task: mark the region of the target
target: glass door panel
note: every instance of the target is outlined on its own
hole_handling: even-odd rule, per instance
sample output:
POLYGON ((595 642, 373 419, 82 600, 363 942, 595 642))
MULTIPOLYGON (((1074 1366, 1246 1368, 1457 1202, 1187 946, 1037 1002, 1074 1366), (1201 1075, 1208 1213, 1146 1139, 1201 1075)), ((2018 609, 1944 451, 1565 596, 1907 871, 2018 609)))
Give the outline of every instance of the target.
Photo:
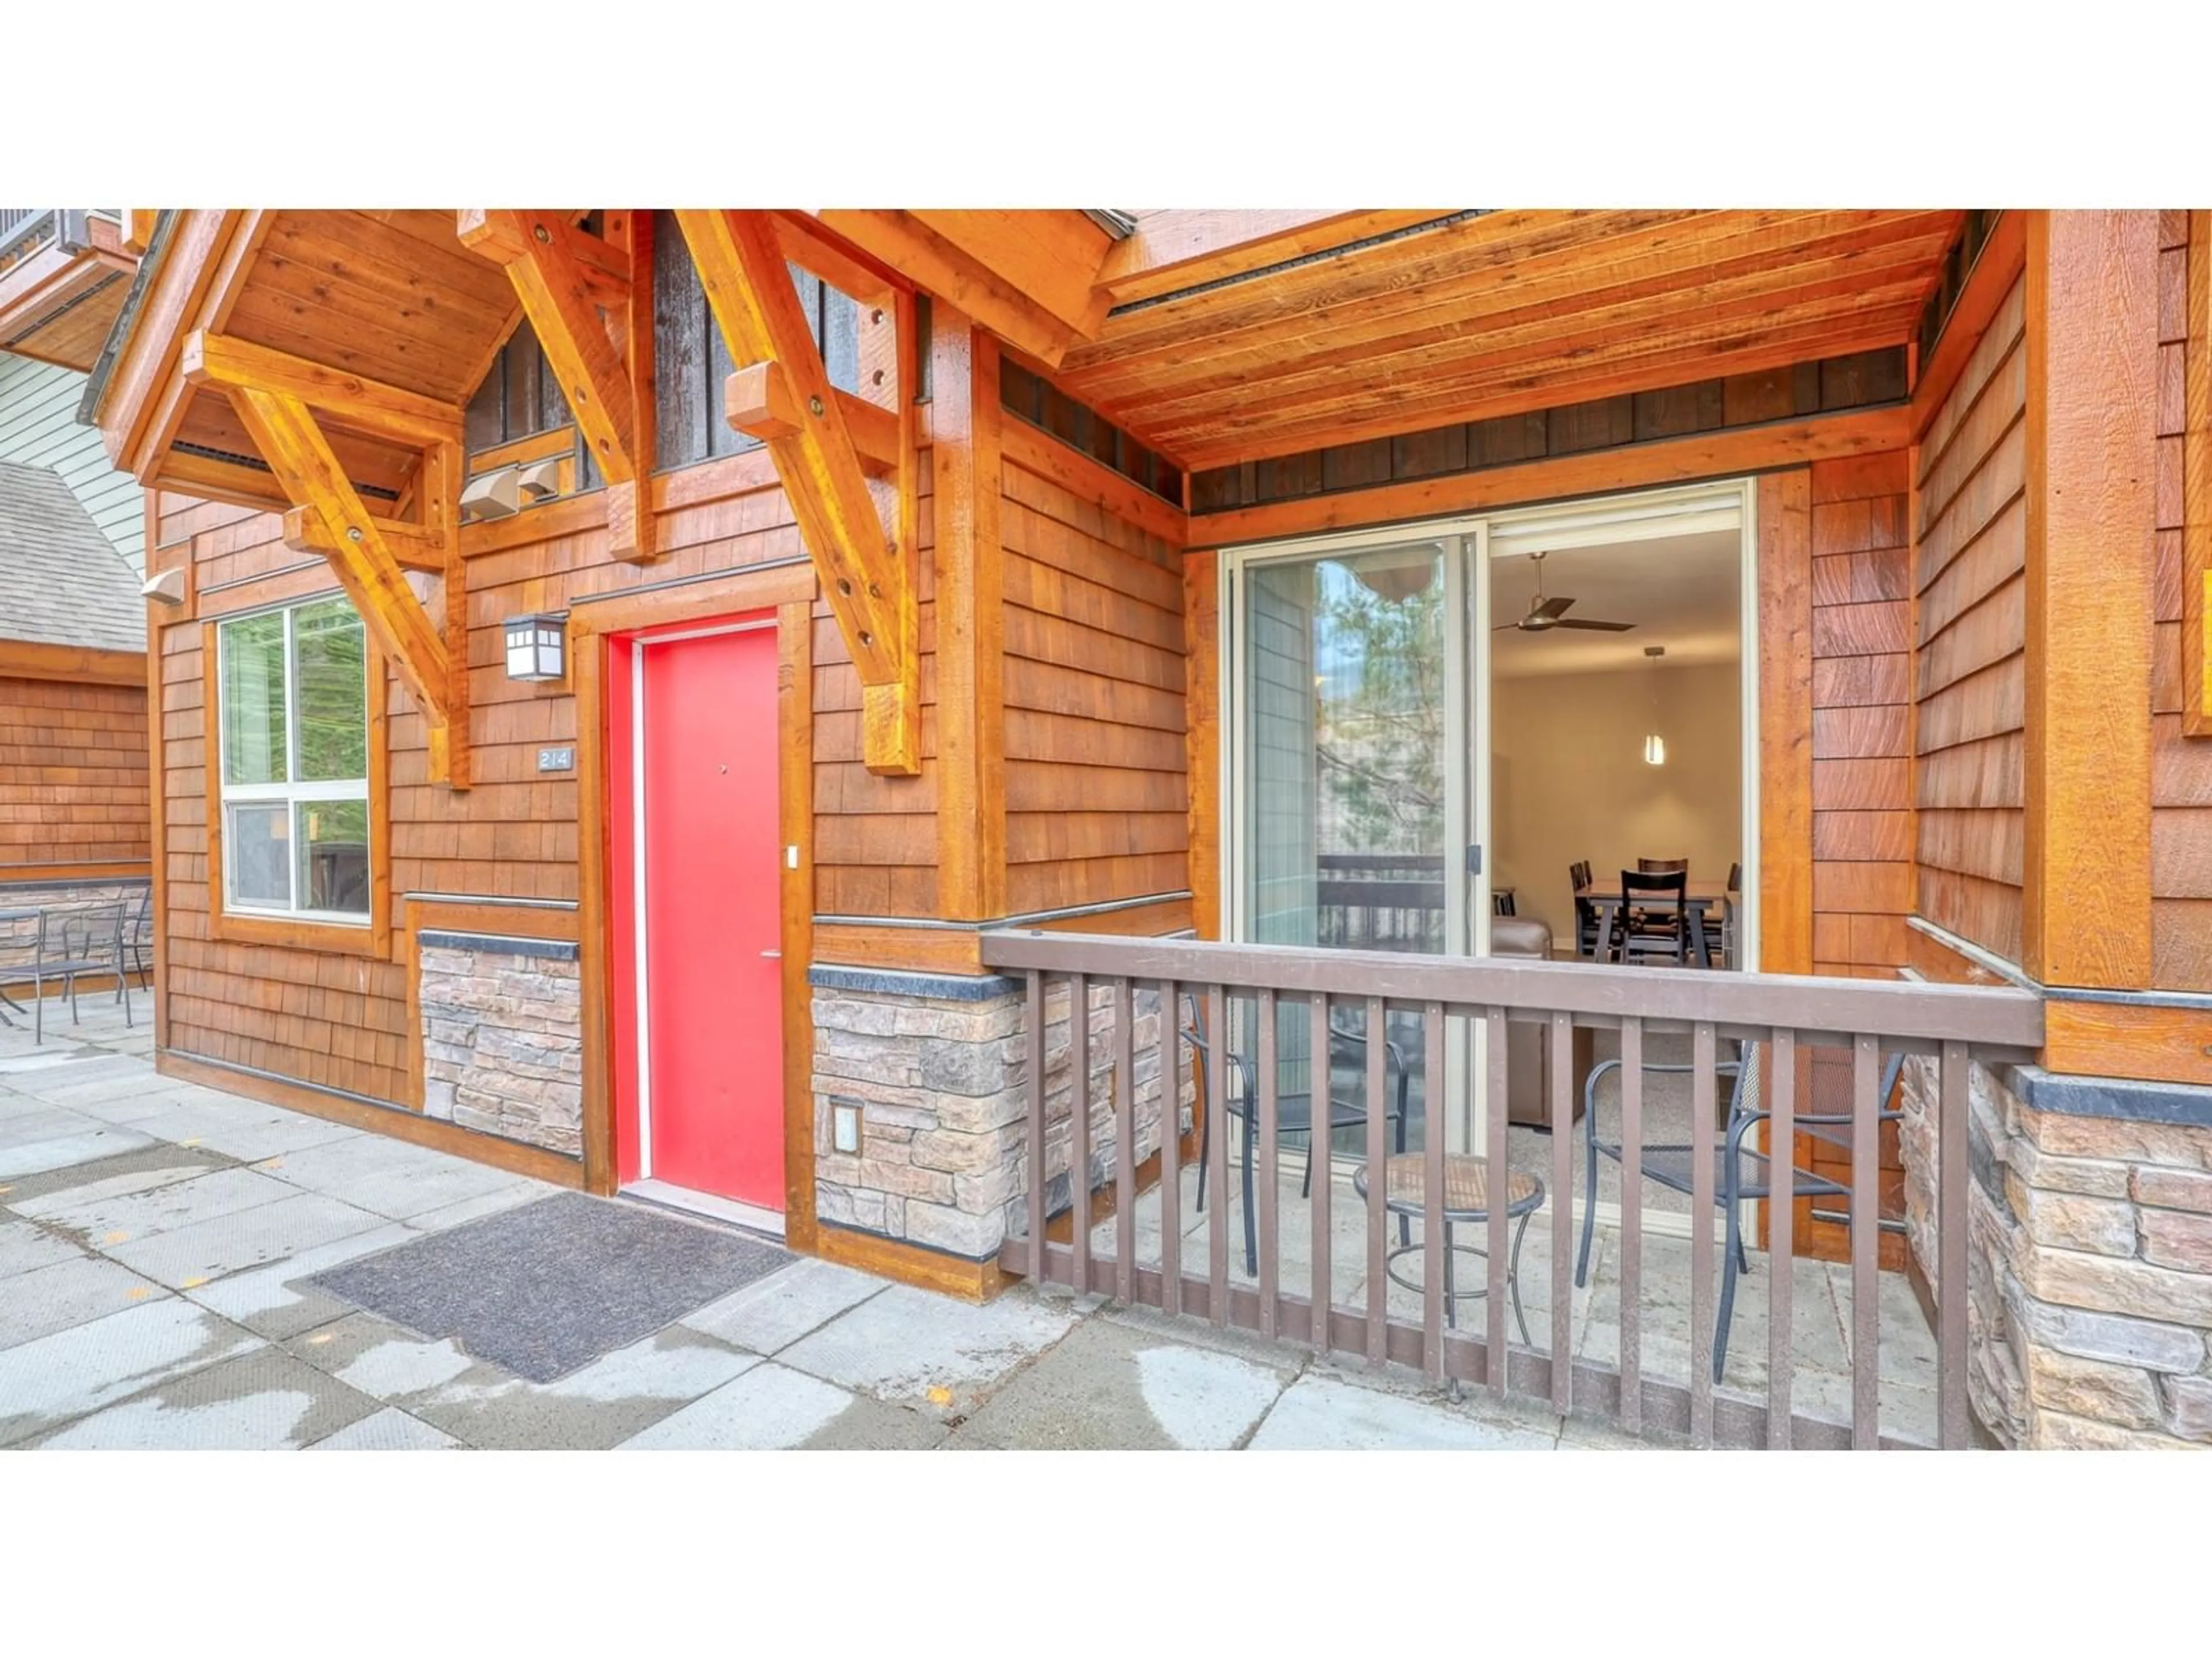
MULTIPOLYGON (((1457 775, 1449 679, 1447 543, 1432 540, 1245 567, 1242 625, 1243 931, 1249 942, 1299 947, 1441 952, 1454 949, 1452 885, 1447 804, 1457 775)), ((1317 1058, 1340 1097, 1359 1099, 1364 1055, 1358 1042, 1333 1038, 1323 1060, 1304 1005, 1283 1004, 1278 1014, 1279 1088, 1285 1098, 1314 1095, 1317 1058)), ((1408 1078, 1409 1145, 1418 1144, 1426 1093, 1419 1018, 1393 1015, 1389 1035, 1408 1078)), ((1338 1132, 1338 1151, 1358 1152, 1363 1136, 1358 1128, 1338 1132)), ((1252 1053, 1248 1006, 1238 1046, 1252 1053)), ((1347 1009, 1338 1024, 1355 1032, 1361 1025, 1347 1009)))

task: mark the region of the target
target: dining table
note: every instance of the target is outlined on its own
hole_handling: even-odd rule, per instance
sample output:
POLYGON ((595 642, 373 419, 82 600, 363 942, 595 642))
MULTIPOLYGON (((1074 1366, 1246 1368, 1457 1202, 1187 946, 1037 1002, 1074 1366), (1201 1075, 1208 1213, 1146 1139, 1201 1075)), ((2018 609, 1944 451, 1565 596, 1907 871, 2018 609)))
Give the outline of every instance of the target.
MULTIPOLYGON (((1690 876, 1683 898, 1695 965, 1710 969, 1713 965, 1705 918, 1735 896, 1723 880, 1690 876)), ((1610 886, 1596 882, 1574 889, 1574 898, 1595 908, 1599 957, 1602 959, 1611 946, 1614 916, 1620 905, 1621 890, 1617 883, 1610 886)), ((1638 900, 1638 908, 1654 909, 1665 908, 1666 895, 1644 895, 1638 900)))

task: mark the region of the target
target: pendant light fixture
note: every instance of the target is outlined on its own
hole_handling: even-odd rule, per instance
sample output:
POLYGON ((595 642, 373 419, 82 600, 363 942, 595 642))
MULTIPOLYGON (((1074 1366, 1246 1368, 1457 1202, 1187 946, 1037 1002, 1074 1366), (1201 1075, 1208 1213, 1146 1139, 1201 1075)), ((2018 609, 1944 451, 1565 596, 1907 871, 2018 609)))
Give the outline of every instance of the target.
POLYGON ((1666 742, 1659 729, 1657 670, 1666 647, 1655 645, 1644 647, 1644 654, 1652 665, 1653 672, 1650 729, 1644 739, 1643 757, 1646 763, 1654 766, 1664 765, 1666 759, 1666 742))

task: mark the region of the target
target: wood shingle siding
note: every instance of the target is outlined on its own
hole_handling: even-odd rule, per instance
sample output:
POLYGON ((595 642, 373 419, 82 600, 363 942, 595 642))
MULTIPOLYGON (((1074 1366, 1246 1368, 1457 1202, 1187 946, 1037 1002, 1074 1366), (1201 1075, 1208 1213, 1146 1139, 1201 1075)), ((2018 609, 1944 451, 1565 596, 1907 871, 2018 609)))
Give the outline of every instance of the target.
POLYGON ((1000 529, 1005 550, 1005 715, 1008 910, 1014 914, 1143 898, 1190 887, 1184 606, 1181 550, 1009 459, 1006 468, 1000 529))
POLYGON ((1917 714, 1918 903, 1920 915, 2012 962, 2021 957, 2024 774, 2026 357, 2024 283, 2014 285, 1919 447, 1914 570, 1918 625, 1911 644, 1917 714))
POLYGON ((10 867, 137 861, 149 859, 146 702, 143 688, 0 678, 0 883, 9 878, 10 867))

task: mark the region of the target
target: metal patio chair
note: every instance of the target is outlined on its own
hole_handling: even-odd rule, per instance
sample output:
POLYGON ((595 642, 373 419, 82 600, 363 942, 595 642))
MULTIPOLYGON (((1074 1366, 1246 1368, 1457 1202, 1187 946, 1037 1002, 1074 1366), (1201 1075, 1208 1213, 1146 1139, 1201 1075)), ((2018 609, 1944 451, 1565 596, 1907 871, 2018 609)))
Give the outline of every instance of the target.
MULTIPOLYGON (((1715 1148, 1715 1200, 1725 1217, 1723 1278, 1717 1312, 1712 1373, 1717 1384, 1724 1369, 1737 1276, 1750 1267, 1741 1230, 1741 1207, 1744 1201, 1786 1198, 1776 1190, 1768 1154, 1747 1143, 1758 1126, 1771 1119, 1771 1109, 1763 1104, 1759 1042, 1739 1044, 1737 1059, 1717 1063, 1717 1074, 1731 1079, 1727 1121, 1715 1148)), ((1584 1285, 1594 1233, 1599 1157, 1624 1164, 1622 1146, 1599 1138, 1596 1089, 1605 1074, 1620 1070, 1621 1060, 1609 1058, 1592 1068, 1584 1089, 1585 1205, 1575 1283, 1584 1285)), ((1694 1196, 1691 1145, 1660 1145, 1641 1148, 1640 1176, 1686 1196, 1694 1196)), ((1825 1103, 1815 1097, 1813 1110, 1795 1115, 1796 1130, 1847 1147, 1852 1133, 1851 1113, 1819 1110, 1825 1103)), ((1791 1162, 1786 1200, 1850 1196, 1849 1187, 1791 1162)), ((1905 1055, 1895 1052, 1889 1056, 1881 1074, 1878 1116, 1881 1123, 1897 1122, 1903 1115, 1888 1105, 1900 1078, 1905 1055)), ((1693 1066, 1646 1061, 1641 1069, 1646 1075, 1689 1074, 1693 1066)), ((1847 1212, 1826 1218, 1853 1224, 1847 1212)))
POLYGON ((42 1043, 45 993, 48 983, 60 982, 70 1002, 72 1025, 80 1022, 76 981, 80 976, 112 973, 128 1024, 134 1024, 124 943, 125 903, 114 901, 63 911, 35 910, 35 927, 27 938, 0 944, 0 949, 18 951, 15 960, 0 963, 0 985, 32 988, 34 1042, 42 1043), (27 959, 19 953, 27 945, 27 959))
MULTIPOLYGON (((1248 1273, 1257 1273, 1254 1159, 1258 1108, 1255 1069, 1235 1049, 1224 1048, 1225 1115, 1241 1120, 1241 1182, 1248 1273)), ((1367 1044, 1366 1035, 1331 1026, 1328 1035, 1328 1120, 1325 1136, 1342 1129, 1364 1127, 1368 1120, 1364 1084, 1367 1044), (1338 1097, 1333 1084, 1339 1065, 1361 1078, 1357 1097, 1338 1097)), ((1198 1050, 1202 1061, 1197 1087, 1201 1121, 1197 1210, 1204 1212, 1214 1116, 1207 1094, 1211 1048, 1194 998, 1185 996, 1182 1036, 1198 1050)), ((1395 1125, 1393 1152, 1402 1156, 1407 1151, 1409 1077, 1401 1050, 1386 1039, 1384 1119, 1395 1125)), ((1277 1133, 1304 1135, 1308 1152, 1301 1194, 1310 1196, 1316 1157, 1312 1094, 1303 1091, 1278 1093, 1277 1133)), ((1401 1217, 1401 1243, 1410 1239, 1410 1224, 1401 1217)))
POLYGON ((142 989, 151 991, 150 974, 153 950, 151 891, 150 884, 142 894, 137 905, 131 912, 124 933, 123 946, 131 971, 139 975, 142 989))

